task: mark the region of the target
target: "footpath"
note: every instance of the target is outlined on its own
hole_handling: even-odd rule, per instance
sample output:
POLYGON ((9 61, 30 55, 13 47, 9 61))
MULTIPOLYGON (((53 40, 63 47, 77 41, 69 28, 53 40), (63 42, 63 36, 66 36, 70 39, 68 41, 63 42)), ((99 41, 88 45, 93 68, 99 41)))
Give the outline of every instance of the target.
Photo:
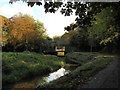
POLYGON ((119 88, 120 90, 120 57, 113 57, 113 61, 104 69, 96 74, 91 80, 87 82, 83 85, 79 85, 78 88, 78 89, 85 88, 119 88))

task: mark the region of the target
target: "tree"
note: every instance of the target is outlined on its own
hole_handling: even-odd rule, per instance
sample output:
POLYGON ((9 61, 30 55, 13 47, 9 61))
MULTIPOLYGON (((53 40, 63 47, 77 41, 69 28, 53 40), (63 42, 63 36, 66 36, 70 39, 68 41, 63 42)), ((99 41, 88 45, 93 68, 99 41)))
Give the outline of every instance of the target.
POLYGON ((19 13, 19 14, 15 15, 9 19, 5 18, 5 20, 2 21, 6 21, 6 22, 3 22, 3 25, 2 25, 3 27, 1 27, 3 32, 2 33, 3 33, 3 35, 2 35, 3 38, 2 38, 2 41, 4 41, 5 44, 4 44, 4 46, 3 46, 3 51, 24 51, 24 50, 29 50, 30 51, 42 52, 43 51, 43 49, 46 49, 44 47, 47 47, 45 45, 47 43, 46 40, 48 36, 47 37, 46 30, 44 26, 43 23, 40 22, 40 21, 36 21, 36 20, 34 20, 34 18, 28 15, 27 15, 26 14, 24 15, 25 14, 19 13), (6 20, 8 20, 9 21, 9 24, 6 24, 7 21, 6 20), (4 32, 7 34, 4 34, 4 32), (5 40, 7 43, 5 43, 5 40), (5 39, 3 40, 3 39, 5 39), (5 25, 4 25, 5 24, 5 25))
POLYGON ((54 36, 53 39, 54 47, 57 46, 59 46, 63 44, 61 41, 61 36, 54 36))
MULTIPOLYGON (((60 2, 54 2, 47 0, 45 0, 44 6, 45 10, 45 12, 49 12, 54 13, 60 8, 61 8, 61 11, 60 12, 66 16, 68 16, 72 14, 73 14, 73 10, 75 10, 75 15, 79 16, 76 19, 76 20, 78 24, 78 26, 83 27, 91 26, 92 23, 91 23, 95 18, 92 16, 96 15, 96 14, 101 12, 101 10, 107 7, 111 7, 111 9, 112 9, 115 14, 116 12, 116 17, 115 17, 117 22, 120 22, 119 13, 120 15, 119 7, 120 9, 120 2, 113 2, 115 3, 110 2, 106 2, 102 3, 103 2, 97 2, 98 1, 100 0, 95 0, 96 2, 88 2, 83 1, 79 2, 66 2, 68 3, 60 2)), ((31 0, 21 0, 28 3, 28 5, 32 6, 31 7, 35 5, 35 4, 40 6, 40 5, 44 4, 41 1, 37 0, 31 2, 31 0)), ((13 3, 14 2, 18 0, 10 0, 10 3, 13 3)))
POLYGON ((16 15, 14 16, 10 19, 12 24, 10 25, 12 25, 12 29, 10 31, 9 39, 9 43, 10 43, 14 46, 14 50, 24 44, 25 46, 26 44, 26 50, 27 48, 28 43, 34 39, 36 37, 37 33, 35 30, 35 28, 34 19, 27 15, 22 15, 24 16, 18 15, 19 16, 16 15))
POLYGON ((120 36, 119 26, 117 24, 116 26, 115 17, 114 19, 115 15, 112 9, 111 8, 107 8, 105 9, 104 9, 100 12, 102 13, 100 13, 95 16, 96 20, 96 21, 93 22, 93 26, 89 28, 89 41, 92 41, 90 42, 95 43, 97 40, 97 43, 101 44, 108 47, 109 46, 110 46, 109 50, 110 50, 114 49, 112 48, 115 44, 117 39, 118 41, 120 36))
POLYGON ((35 27, 37 31, 39 36, 42 38, 46 39, 48 36, 46 33, 46 28, 45 30, 44 24, 37 20, 36 22, 35 20, 35 27))
POLYGON ((5 46, 8 42, 7 43, 8 37, 8 35, 9 31, 8 33, 10 23, 9 19, 3 16, 0 16, 0 21, 1 19, 0 24, 0 32, 1 34, 0 35, 2 35, 0 38, 0 44, 1 46, 5 46))
POLYGON ((64 29, 67 31, 72 31, 73 30, 78 26, 77 23, 71 23, 70 26, 65 27, 64 29))
MULTIPOLYGON (((100 41, 100 43, 103 44, 111 44, 109 43, 116 44, 118 48, 120 44, 118 43, 120 40, 120 16, 119 18, 120 12, 120 2, 103 2, 105 3, 101 2, 69 2, 65 3, 61 2, 53 2, 47 1, 47 3, 46 1, 44 5, 45 11, 45 12, 49 12, 54 13, 60 8, 61 9, 61 13, 65 15, 65 16, 69 16, 69 15, 73 14, 73 10, 75 10, 75 15, 77 15, 76 22, 76 23, 79 28, 83 28, 85 31, 88 27, 92 27, 94 25, 93 27, 94 27, 96 26, 93 24, 93 23, 98 18, 94 17, 99 13, 100 13, 104 10, 108 8, 110 8, 110 9, 114 15, 111 20, 111 18, 110 17, 111 22, 112 20, 114 24, 110 25, 108 21, 107 23, 104 22, 103 26, 104 28, 108 28, 103 30, 108 33, 104 33, 103 31, 98 30, 99 33, 103 32, 103 35, 103 36, 107 37, 106 38, 102 37, 102 35, 97 35, 98 38, 99 36, 98 42, 100 38, 100 41), (104 25, 106 25, 106 24, 110 27, 105 27, 104 25), (105 30, 109 30, 109 32, 107 31, 105 30)), ((91 30, 93 29, 89 30, 90 33, 91 31, 91 35, 89 35, 89 40, 90 38, 89 44, 93 46, 96 45, 97 41, 96 43, 94 39, 93 41, 93 37, 91 37, 92 33, 91 30)), ((37 1, 33 2, 28 1, 28 5, 33 6, 35 5, 33 4, 42 5, 42 3, 37 1)), ((68 26, 65 29, 69 31, 71 30, 75 30, 72 27, 74 26, 72 25, 68 26)), ((11 3, 17 0, 10 0, 11 3)), ((107 15, 106 13, 105 15, 107 15)), ((104 21, 106 20, 102 20, 104 21)), ((99 23, 99 20, 98 21, 99 23)))

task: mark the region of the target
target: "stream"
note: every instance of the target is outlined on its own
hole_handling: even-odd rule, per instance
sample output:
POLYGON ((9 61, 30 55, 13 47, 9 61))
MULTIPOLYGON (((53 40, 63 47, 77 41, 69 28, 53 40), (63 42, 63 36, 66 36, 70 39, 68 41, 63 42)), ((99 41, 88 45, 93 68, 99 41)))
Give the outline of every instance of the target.
POLYGON ((65 69, 66 68, 62 67, 56 71, 48 74, 48 75, 40 77, 38 77, 30 81, 19 82, 15 84, 10 86, 6 86, 5 88, 9 88, 10 90, 14 90, 16 88, 36 88, 40 85, 43 85, 57 79, 67 74, 69 74, 69 72, 70 72, 76 68, 76 66, 70 66, 72 65, 69 66, 65 69))
POLYGON ((60 77, 65 75, 69 73, 71 71, 67 70, 66 71, 63 67, 59 69, 55 72, 51 73, 50 73, 48 77, 46 77, 46 82, 49 82, 57 79, 60 78, 60 77))

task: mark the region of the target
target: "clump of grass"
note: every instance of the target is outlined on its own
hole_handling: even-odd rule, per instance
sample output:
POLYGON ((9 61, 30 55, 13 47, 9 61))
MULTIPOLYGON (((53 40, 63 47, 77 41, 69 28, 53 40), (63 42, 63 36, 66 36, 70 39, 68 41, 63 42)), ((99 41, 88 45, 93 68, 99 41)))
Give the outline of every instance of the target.
POLYGON ((72 72, 69 74, 65 76, 51 82, 45 85, 41 86, 40 85, 38 89, 40 88, 44 88, 42 87, 47 88, 73 88, 78 87, 76 86, 82 84, 87 81, 93 76, 108 65, 112 60, 112 58, 108 57, 105 57, 101 58, 96 58, 95 60, 85 64, 81 66, 80 66, 72 72))
POLYGON ((26 79, 30 79, 36 76, 40 75, 44 75, 57 69, 64 65, 64 61, 63 59, 56 56, 50 55, 46 55, 34 53, 29 53, 31 52, 27 53, 7 52, 3 52, 2 55, 2 75, 3 85, 6 84, 10 83, 14 83, 21 80, 26 79))
POLYGON ((82 65, 88 62, 89 62, 94 59, 95 56, 99 54, 97 53, 93 53, 79 52, 74 52, 70 53, 66 54, 66 55, 65 59, 66 63, 74 63, 82 65))

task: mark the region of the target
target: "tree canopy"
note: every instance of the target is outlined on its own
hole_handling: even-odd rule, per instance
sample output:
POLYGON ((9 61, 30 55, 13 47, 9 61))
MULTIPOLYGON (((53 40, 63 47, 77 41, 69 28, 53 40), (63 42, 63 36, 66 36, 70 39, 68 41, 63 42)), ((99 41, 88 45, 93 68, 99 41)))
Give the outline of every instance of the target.
MULTIPOLYGON (((75 19, 76 23, 72 23, 68 26, 65 27, 65 30, 69 31, 66 33, 61 37, 64 41, 68 41, 63 43, 65 43, 74 47, 75 47, 80 50, 82 50, 81 49, 89 51, 87 50, 90 48, 95 50, 107 48, 107 50, 116 51, 112 49, 116 49, 118 52, 120 49, 119 50, 120 40, 120 2, 83 2, 85 1, 77 2, 59 2, 45 1, 45 3, 39 2, 41 1, 37 0, 33 2, 30 0, 21 0, 28 3, 28 6, 34 7, 32 6, 37 5, 42 6, 40 5, 44 4, 44 8, 46 13, 48 12, 55 13, 58 9, 62 9, 60 11, 63 15, 68 16, 69 16, 75 12, 75 15, 78 17, 75 19), (118 47, 118 51, 117 49, 118 47)), ((19 0, 10 0, 10 3, 12 3, 19 0)))
MULTIPOLYGON (((84 0, 80 2, 65 2, 67 3, 61 2, 53 2, 49 0, 45 0, 44 6, 46 14, 48 12, 55 13, 60 7, 61 11, 60 11, 63 15, 68 16, 69 16, 74 13, 72 12, 75 11, 75 15, 79 16, 76 19, 76 20, 78 24, 78 26, 83 27, 87 26, 91 26, 92 23, 91 23, 94 19, 95 21, 94 15, 96 15, 96 14, 101 12, 101 10, 107 7, 111 7, 111 8, 116 14, 115 19, 116 17, 117 22, 120 22, 119 16, 120 12, 119 9, 120 11, 119 7, 120 9, 120 2, 103 2, 105 3, 101 2, 84 2, 84 0)), ((41 1, 37 0, 33 1, 29 0, 23 0, 21 1, 26 2, 29 4, 27 5, 33 7, 35 5, 39 5, 39 6, 43 4, 41 1)), ((10 0, 10 3, 12 3, 16 1, 19 1, 17 0, 10 0)), ((98 0, 93 0, 96 1, 98 0)))
POLYGON ((44 26, 44 24, 39 21, 34 19, 32 16, 25 14, 20 13, 17 15, 12 16, 14 17, 9 18, 3 17, 5 16, 0 16, 1 19, 2 17, 2 26, 0 27, 2 31, 2 35, 1 40, 2 40, 1 45, 3 47, 3 51, 24 51, 26 50, 39 52, 45 51, 43 50, 48 47, 47 42, 48 41, 47 38, 49 38, 47 34, 46 35, 46 30, 44 26))

